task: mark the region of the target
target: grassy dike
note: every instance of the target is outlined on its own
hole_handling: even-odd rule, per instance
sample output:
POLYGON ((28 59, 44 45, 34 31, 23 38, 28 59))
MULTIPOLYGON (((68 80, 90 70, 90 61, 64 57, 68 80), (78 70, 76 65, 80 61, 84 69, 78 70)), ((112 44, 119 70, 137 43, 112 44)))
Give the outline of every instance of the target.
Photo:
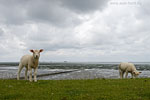
POLYGON ((0 80, 0 100, 150 100, 150 79, 146 78, 142 78, 140 79, 122 79, 124 80, 116 79, 103 79, 83 80, 40 80, 36 83, 33 82, 31 83, 27 81, 23 80, 18 81, 16 80, 0 80))

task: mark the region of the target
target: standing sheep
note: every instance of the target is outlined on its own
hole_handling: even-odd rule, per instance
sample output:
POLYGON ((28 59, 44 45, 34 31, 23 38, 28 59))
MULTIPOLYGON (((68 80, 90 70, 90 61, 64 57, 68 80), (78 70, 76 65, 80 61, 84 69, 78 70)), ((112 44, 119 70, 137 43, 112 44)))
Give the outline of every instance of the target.
POLYGON ((34 81, 37 82, 37 72, 39 60, 40 54, 41 51, 42 53, 43 49, 39 49, 41 50, 31 50, 29 51, 33 53, 33 55, 24 55, 21 59, 19 65, 17 77, 17 79, 18 81, 20 77, 20 73, 23 67, 26 67, 25 73, 25 77, 26 81, 28 79, 27 76, 28 69, 30 73, 29 74, 29 81, 32 82, 32 67, 34 70, 34 81))
POLYGON ((135 79, 141 72, 138 72, 135 67, 134 64, 130 63, 120 63, 119 66, 119 70, 120 78, 122 79, 124 75, 124 73, 126 73, 125 78, 127 78, 129 72, 130 74, 131 72, 132 79, 134 75, 135 79))

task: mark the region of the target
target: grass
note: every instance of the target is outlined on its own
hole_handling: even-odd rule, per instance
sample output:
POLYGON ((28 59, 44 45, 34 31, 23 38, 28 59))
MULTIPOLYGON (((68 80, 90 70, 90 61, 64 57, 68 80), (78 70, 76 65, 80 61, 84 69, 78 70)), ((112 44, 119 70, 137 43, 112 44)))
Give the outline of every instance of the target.
POLYGON ((31 83, 27 81, 23 80, 18 81, 16 80, 0 80, 0 100, 150 100, 150 79, 146 78, 142 78, 140 79, 122 79, 124 80, 116 79, 103 79, 83 80, 40 80, 36 83, 33 82, 31 83))

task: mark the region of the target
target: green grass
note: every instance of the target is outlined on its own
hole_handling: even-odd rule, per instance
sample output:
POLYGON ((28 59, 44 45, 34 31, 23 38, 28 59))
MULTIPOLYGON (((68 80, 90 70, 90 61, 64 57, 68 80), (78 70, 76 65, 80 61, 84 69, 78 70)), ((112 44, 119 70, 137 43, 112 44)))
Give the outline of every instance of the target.
POLYGON ((141 78, 143 79, 122 79, 124 80, 116 79, 103 79, 83 80, 40 80, 36 83, 33 82, 31 83, 27 81, 23 80, 18 81, 16 80, 0 80, 0 100, 150 100, 150 79, 145 79, 141 78))

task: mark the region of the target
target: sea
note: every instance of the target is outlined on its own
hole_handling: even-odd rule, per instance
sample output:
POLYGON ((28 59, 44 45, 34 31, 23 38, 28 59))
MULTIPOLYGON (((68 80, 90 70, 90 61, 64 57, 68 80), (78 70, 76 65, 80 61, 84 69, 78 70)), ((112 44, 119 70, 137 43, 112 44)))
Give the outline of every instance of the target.
MULTIPOLYGON (((120 62, 68 62, 64 61, 66 62, 40 62, 38 68, 37 76, 39 80, 58 80, 83 79, 106 79, 104 78, 113 79, 118 79, 119 77, 119 75, 118 66, 120 62)), ((1 62, 0 65, 0 79, 16 79, 19 62, 1 62)), ((139 78, 149 78, 150 76, 150 62, 131 62, 135 64, 137 70, 142 72, 139 76, 139 78)), ((24 67, 23 70, 21 72, 21 79, 24 79, 25 69, 24 67)), ((131 78, 131 76, 132 75, 128 74, 128 78, 131 78)))

